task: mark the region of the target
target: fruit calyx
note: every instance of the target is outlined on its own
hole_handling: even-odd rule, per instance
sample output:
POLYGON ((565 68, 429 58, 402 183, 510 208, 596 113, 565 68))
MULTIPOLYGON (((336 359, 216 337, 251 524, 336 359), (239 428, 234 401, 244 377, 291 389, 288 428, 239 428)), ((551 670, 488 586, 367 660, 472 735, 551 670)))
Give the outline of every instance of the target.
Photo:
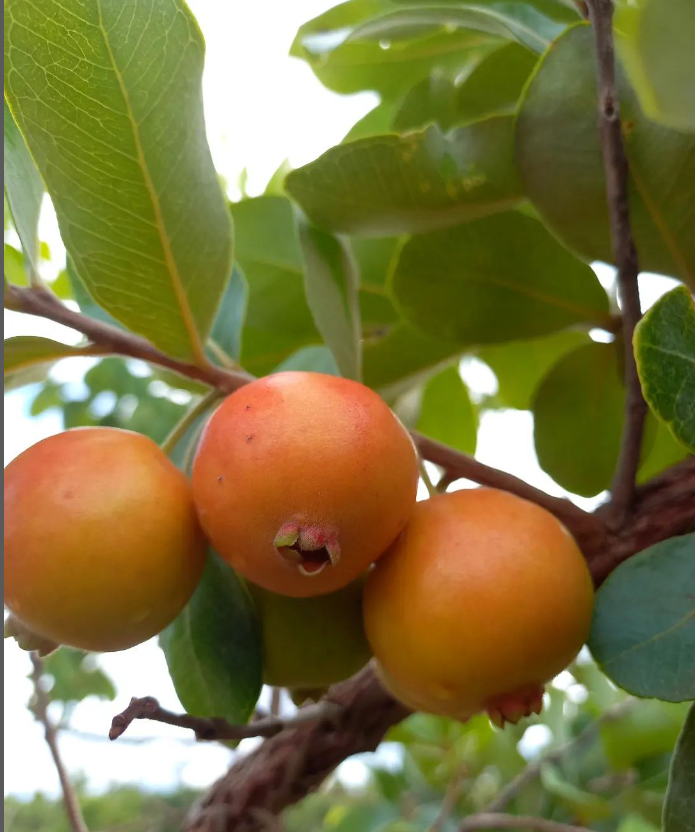
POLYGON ((543 686, 531 686, 506 694, 494 697, 486 702, 486 711, 492 723, 501 728, 507 723, 517 724, 522 717, 529 717, 532 713, 539 714, 543 705, 543 696, 544 690, 543 686))
POLYGON ((303 526, 296 522, 291 521, 282 525, 274 540, 274 546, 279 555, 292 564, 296 565, 299 572, 306 576, 316 576, 328 566, 334 566, 338 563, 340 556, 340 547, 334 530, 312 525, 303 526))

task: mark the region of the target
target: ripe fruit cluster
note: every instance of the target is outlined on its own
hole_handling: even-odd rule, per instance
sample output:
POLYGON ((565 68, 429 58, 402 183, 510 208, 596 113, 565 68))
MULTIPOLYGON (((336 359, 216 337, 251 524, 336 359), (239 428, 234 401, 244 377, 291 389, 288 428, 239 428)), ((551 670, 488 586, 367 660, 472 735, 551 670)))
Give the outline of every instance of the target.
POLYGON ((200 439, 190 484, 152 441, 135 433, 107 428, 75 429, 42 441, 15 459, 5 470, 5 604, 22 627, 42 639, 92 650, 121 650, 145 640, 165 628, 187 603, 200 577, 208 541, 248 581, 263 627, 265 682, 293 690, 296 699, 318 695, 331 684, 354 673, 374 654, 383 683, 402 701, 415 708, 465 719, 484 709, 499 723, 541 709, 542 685, 571 661, 587 637, 593 593, 587 568, 573 539, 552 515, 531 503, 492 489, 458 491, 415 504, 419 465, 411 437, 376 393, 353 381, 312 373, 287 372, 255 381, 228 397, 211 417, 200 439))

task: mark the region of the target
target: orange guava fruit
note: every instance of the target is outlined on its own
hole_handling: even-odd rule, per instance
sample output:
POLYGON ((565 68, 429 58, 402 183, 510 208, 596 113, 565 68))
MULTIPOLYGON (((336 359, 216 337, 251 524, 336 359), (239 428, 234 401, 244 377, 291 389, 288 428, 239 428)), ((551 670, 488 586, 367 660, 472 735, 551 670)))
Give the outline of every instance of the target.
POLYGON ((593 605, 593 585, 586 563, 572 536, 552 514, 537 505, 506 492, 486 487, 442 494, 419 503, 405 531, 378 562, 368 578, 364 598, 365 627, 383 683, 401 702, 417 710, 464 719, 486 710, 495 724, 515 721, 541 709, 544 684, 564 669, 574 658, 588 637, 593 605))
POLYGON ((188 481, 152 440, 138 433, 112 428, 76 428, 45 439, 23 452, 4 469, 4 550, 5 606, 29 631, 58 643, 93 651, 123 650, 148 639, 168 625, 185 606, 198 582, 204 565, 206 544, 196 516, 188 481))
POLYGON ((299 598, 332 592, 355 580, 386 549, 404 527, 414 509, 418 476, 417 454, 409 434, 381 398, 370 389, 354 381, 311 372, 283 372, 254 381, 230 395, 213 414, 203 432, 193 466, 193 493, 202 527, 218 553, 251 582, 273 592, 299 598))

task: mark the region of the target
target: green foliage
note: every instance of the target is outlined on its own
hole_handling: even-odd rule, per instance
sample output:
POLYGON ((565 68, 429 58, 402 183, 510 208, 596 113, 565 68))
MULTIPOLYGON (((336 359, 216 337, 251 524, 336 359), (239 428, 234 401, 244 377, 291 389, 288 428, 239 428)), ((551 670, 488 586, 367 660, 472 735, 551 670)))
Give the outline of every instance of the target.
POLYGON ((4 105, 4 177, 6 197, 27 263, 34 275, 38 274, 39 247, 38 224, 44 190, 43 183, 5 100, 4 105))
POLYGON ((4 340, 4 373, 6 385, 15 383, 20 376, 32 368, 48 367, 60 359, 66 357, 99 355, 103 350, 96 347, 74 347, 46 338, 35 336, 17 336, 4 340))
POLYGON ((638 696, 654 697, 673 702, 695 699, 695 663, 691 660, 695 654, 695 572, 695 534, 688 534, 658 543, 630 558, 610 575, 597 594, 595 611, 589 645, 594 657, 603 671, 620 687, 638 696))
POLYGON ((678 287, 662 297, 639 323, 635 335, 634 345, 639 374, 645 397, 656 414, 669 426, 676 438, 695 454, 695 305, 686 287, 678 287))
POLYGON ((72 705, 90 696, 94 696, 102 699, 115 700, 116 691, 112 682, 104 672, 100 669, 94 656, 71 648, 62 647, 44 660, 44 671, 54 680, 50 690, 50 700, 68 705, 72 705))
POLYGON ((477 437, 477 415, 466 387, 456 367, 452 365, 431 378, 424 386, 419 417, 417 421, 417 429, 429 437, 466 453, 473 454, 475 450, 477 437))
POLYGON ((203 63, 203 38, 187 8, 178 0, 156 0, 154 9, 132 0, 111 7, 92 0, 50 1, 39 11, 31 0, 13 0, 5 4, 5 93, 56 208, 64 242, 80 276, 97 302, 130 328, 150 338, 160 348, 182 358, 199 357, 231 269, 231 226, 210 156, 204 129, 200 85, 203 63), (64 59, 56 62, 55 51, 59 49, 64 59))
MULTIPOLYGON (((525 191, 550 229, 567 245, 585 258, 613 262, 603 164, 596 122, 596 82, 594 65, 587 58, 593 51, 593 36, 588 26, 579 25, 563 34, 544 56, 531 79, 521 103, 516 132, 516 156, 525 191)), ((624 140, 630 173, 630 216, 642 269, 680 277, 695 286, 695 236, 691 232, 695 222, 695 136, 670 130, 646 119, 633 92, 620 73, 620 101, 624 140)))
POLYGON ((695 86, 688 80, 688 73, 682 70, 692 63, 692 34, 695 29, 695 5, 689 0, 639 0, 632 2, 622 1, 616 6, 615 27, 621 56, 631 81, 639 96, 641 106, 649 117, 676 129, 695 131, 695 86))
POLYGON ((663 832, 687 832, 692 828, 695 815, 695 704, 690 709, 674 752, 669 781, 669 786, 664 807, 663 822, 663 832))
POLYGON ((412 237, 404 246, 393 274, 392 292, 407 321, 425 332, 465 346, 502 342, 543 335, 579 324, 607 323, 608 300, 594 273, 557 243, 540 223, 517 212, 508 212, 431 234, 412 237))
POLYGON ((203 576, 190 602, 179 616, 160 634, 160 642, 178 696, 187 712, 198 716, 223 717, 235 723, 245 723, 253 712, 260 692, 262 671, 259 628, 251 598, 244 584, 228 566, 211 549, 203 576))
POLYGON ((521 199, 522 191, 513 163, 512 120, 508 117, 496 117, 444 134, 436 126, 402 136, 386 135, 362 139, 332 148, 315 161, 290 173, 286 180, 286 189, 316 224, 337 231, 369 235, 386 235, 423 232, 452 225, 511 207, 521 199))

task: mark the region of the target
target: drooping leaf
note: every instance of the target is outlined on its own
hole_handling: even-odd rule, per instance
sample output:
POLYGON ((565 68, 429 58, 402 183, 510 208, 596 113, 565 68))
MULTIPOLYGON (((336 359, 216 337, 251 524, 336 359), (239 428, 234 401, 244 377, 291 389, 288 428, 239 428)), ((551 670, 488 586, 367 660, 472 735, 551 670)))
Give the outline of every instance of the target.
POLYGON ((651 448, 645 456, 639 469, 637 479, 638 483, 645 482, 686 458, 689 454, 688 450, 676 440, 671 431, 664 422, 649 414, 647 418, 646 426, 648 431, 650 422, 654 421, 653 442, 651 448))
POLYGON ((44 190, 43 183, 5 99, 4 104, 4 175, 5 191, 16 231, 20 239, 27 264, 34 274, 38 274, 39 252, 38 224, 44 190))
POLYGON ((299 236, 304 262, 304 282, 306 295, 316 326, 333 355, 342 375, 360 381, 362 373, 360 308, 358 298, 359 277, 355 260, 345 243, 338 238, 300 219, 298 225, 299 236))
POLYGON ((262 665, 260 631, 252 600, 242 580, 211 550, 203 576, 188 606, 160 635, 159 639, 178 697, 188 713, 205 717, 222 717, 236 723, 245 723, 253 712, 261 687, 262 665))
POLYGON ((460 128, 445 135, 436 127, 403 136, 388 135, 364 139, 332 148, 315 161, 290 173, 286 181, 286 189, 316 224, 336 231, 377 236, 422 232, 450 226, 509 208, 521 199, 522 191, 513 162, 511 117, 497 117, 460 128))
POLYGON ((493 407, 530 409, 537 387, 547 373, 566 353, 590 342, 589 333, 576 331, 562 331, 551 335, 533 339, 528 339, 483 347, 477 351, 477 356, 491 368, 497 378, 498 391, 486 405, 493 407))
POLYGON ((689 0, 633 0, 617 4, 614 25, 617 36, 619 52, 631 82, 639 95, 641 106, 650 118, 680 130, 695 130, 695 86, 692 82, 692 37, 695 30, 695 5, 689 0))
POLYGON ((669 783, 663 810, 663 832, 691 832, 695 826, 695 750, 695 703, 690 708, 675 748, 670 768, 669 783))
POLYGON ((639 323, 635 331, 634 346, 640 380, 645 397, 653 411, 667 424, 677 439, 695 454, 695 304, 686 287, 677 287, 658 300, 639 323))
POLYGON ((393 130, 399 133, 416 130, 421 130, 434 123, 445 132, 458 122, 458 114, 456 108, 456 87, 450 79, 441 73, 435 72, 414 86, 407 94, 395 113, 392 122, 393 130))
POLYGON ((424 387, 420 414, 417 424, 417 430, 429 437, 470 455, 475 452, 477 436, 477 415, 469 395, 468 390, 463 382, 456 366, 451 366, 431 378, 424 387))
POLYGON ((175 357, 199 358, 231 269, 232 241, 230 218, 212 162, 205 134, 201 90, 204 45, 200 31, 182 0, 155 0, 151 5, 129 0, 113 4, 92 0, 47 0, 39 6, 31 0, 9 0, 5 5, 5 86, 9 104, 53 201, 65 246, 90 294, 117 319, 175 357))
POLYGON ((4 245, 4 274, 5 278, 10 284, 24 286, 28 285, 29 281, 28 278, 26 261, 22 252, 6 242, 4 245))
POLYGON ((44 368, 49 366, 62 358, 81 356, 92 356, 105 354, 105 348, 92 345, 83 347, 67 345, 54 340, 37 336, 15 336, 4 341, 4 375, 6 384, 15 382, 19 375, 32 368, 44 368))
POLYGON ((94 655, 70 648, 62 647, 44 660, 44 668, 46 673, 53 677, 53 684, 50 690, 51 701, 73 704, 91 696, 111 701, 116 698, 116 691, 112 681, 98 665, 94 655))
MULTIPOLYGON (((597 126, 597 94, 594 61, 588 59, 594 49, 592 32, 582 23, 564 33, 542 59, 525 92, 517 120, 516 149, 518 166, 525 190, 547 225, 569 246, 586 259, 613 262, 600 138, 597 126)), ((619 70, 618 81, 623 134, 629 166, 630 216, 642 269, 677 276, 695 286, 695 169, 695 136, 661 127, 644 116, 634 93, 619 70)))
POLYGON ((595 325, 608 322, 608 299, 591 268, 577 259, 558 243, 540 223, 517 212, 508 212, 430 234, 411 237, 403 247, 393 273, 392 292, 407 320, 431 335, 463 345, 494 343, 544 335, 579 324, 595 325))
POLYGON ((537 388, 533 403, 535 449, 541 467, 563 488, 586 497, 593 496, 609 487, 618 458, 624 415, 624 387, 620 372, 616 344, 589 343, 565 355, 548 373, 537 388))
POLYGON ((611 573, 597 594, 589 646, 594 657, 605 674, 616 684, 634 695, 678 702, 695 698, 695 547, 695 533, 669 539, 648 548, 629 559, 611 573))

